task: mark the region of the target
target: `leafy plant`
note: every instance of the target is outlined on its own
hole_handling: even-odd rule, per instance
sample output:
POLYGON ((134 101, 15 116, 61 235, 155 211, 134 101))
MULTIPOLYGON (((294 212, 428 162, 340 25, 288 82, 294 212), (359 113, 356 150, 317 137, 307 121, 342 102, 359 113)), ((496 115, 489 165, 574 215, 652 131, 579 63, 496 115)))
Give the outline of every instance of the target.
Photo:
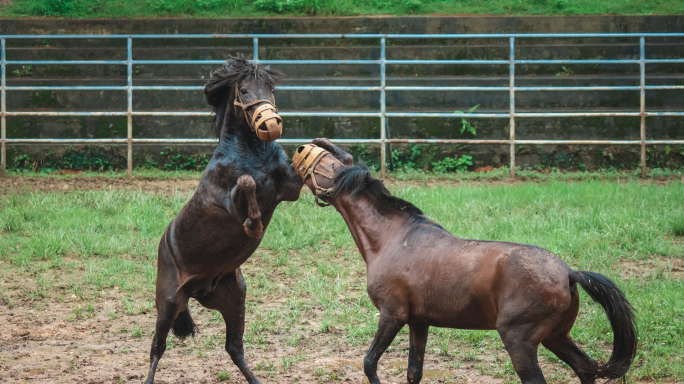
POLYGON ((79 170, 109 171, 121 169, 125 169, 127 165, 127 160, 124 151, 118 148, 105 148, 97 146, 84 146, 76 149, 69 147, 62 153, 55 152, 49 149, 42 151, 40 154, 33 157, 27 154, 22 154, 14 157, 13 164, 14 168, 18 170, 41 170, 45 172, 62 169, 79 170))
POLYGON ((563 66, 562 65, 562 69, 560 72, 556 73, 556 76, 561 77, 568 77, 574 74, 574 72, 571 68, 563 66))
POLYGON ((208 165, 209 159, 205 154, 196 154, 190 155, 179 153, 175 153, 175 148, 168 147, 167 150, 160 153, 163 158, 161 169, 166 170, 195 170, 199 171, 204 169, 208 165))
POLYGON ((345 150, 353 156, 355 162, 362 161, 370 168, 377 171, 380 167, 379 160, 379 149, 377 146, 361 144, 353 144, 348 147, 345 150))
POLYGON ((468 155, 464 155, 459 158, 457 154, 453 157, 447 157, 440 161, 432 163, 433 167, 433 171, 436 173, 445 173, 463 171, 467 170, 468 166, 472 166, 472 156, 468 155))
MULTIPOLYGON (((461 119, 461 123, 462 125, 460 133, 463 134, 466 130, 474 136, 476 135, 476 131, 475 129, 469 121, 462 117, 461 119)), ((457 110, 452 113, 456 114, 472 114, 480 105, 481 104, 477 104, 466 112, 461 111, 457 110)))
POLYGON ((408 147, 407 151, 401 151, 396 149, 392 151, 392 158, 394 166, 394 169, 409 170, 414 170, 417 168, 416 165, 422 154, 421 151, 421 147, 417 145, 413 145, 408 147))
POLYGON ((33 76, 32 67, 32 65, 26 65, 28 66, 23 66, 21 67, 23 68, 12 71, 13 74, 18 77, 29 77, 33 76))

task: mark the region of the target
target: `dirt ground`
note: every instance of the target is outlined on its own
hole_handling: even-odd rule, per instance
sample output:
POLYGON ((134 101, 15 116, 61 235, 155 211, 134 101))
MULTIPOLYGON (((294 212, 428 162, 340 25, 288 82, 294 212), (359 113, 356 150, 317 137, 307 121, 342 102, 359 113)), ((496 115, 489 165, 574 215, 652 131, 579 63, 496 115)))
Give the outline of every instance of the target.
MULTIPOLYGON (((36 291, 36 281, 12 274, 4 274, 0 280, 4 300, 0 300, 0 383, 141 383, 145 378, 149 362, 148 355, 156 314, 154 309, 133 314, 126 312, 124 296, 116 287, 100 293, 96 299, 96 312, 79 312, 87 301, 68 292, 65 284, 56 284, 46 299, 26 293, 36 291)), ((321 327, 314 316, 305 316, 293 331, 302 337, 296 347, 287 342, 288 335, 271 335, 267 337, 267 347, 246 348, 246 359, 263 383, 366 383, 362 365, 367 345, 350 346, 340 341, 344 332, 333 327, 326 333, 310 331, 321 327), (292 366, 285 368, 279 362, 294 357, 292 366)), ((156 383, 190 383, 245 382, 223 348, 224 324, 214 320, 214 315, 191 300, 191 311, 200 331, 195 338, 182 341, 172 337, 172 345, 163 356, 157 375, 156 383)), ((118 189, 137 190, 166 194, 195 189, 198 179, 167 179, 86 177, 64 178, 21 178, 0 178, 0 194, 16 191, 53 191, 118 189)), ((459 356, 439 356, 434 349, 427 351, 423 383, 501 383, 509 381, 481 373, 479 367, 506 359, 504 350, 482 351, 476 359, 463 359, 459 356)), ((381 360, 378 372, 383 383, 404 383, 408 342, 406 335, 401 336, 381 360)), ((655 259, 641 262, 625 261, 622 274, 651 273, 674 273, 681 277, 684 273, 684 263, 655 259)), ((542 368, 552 383, 577 383, 567 366, 556 363, 543 363, 542 368)), ((277 298, 270 302, 257 303, 257 311, 277 310, 279 305, 284 305, 284 298, 277 298)), ((63 281, 69 278, 64 269, 50 269, 53 281, 63 281)), ((243 268, 248 279, 260 270, 250 259, 243 268)), ((7 270, 9 264, 0 260, 0 269, 7 270)), ((658 383, 675 383, 664 379, 658 383)), ((247 313, 248 324, 251 314, 247 313)))
MULTIPOLYGON (((76 175, 62 178, 54 177, 12 177, 0 178, 0 193, 6 193, 27 191, 64 192, 72 190, 106 190, 110 189, 129 190, 140 190, 146 192, 170 194, 179 191, 195 190, 199 182, 199 178, 169 178, 165 179, 142 177, 106 177, 90 176, 84 177, 76 175)), ((505 179, 489 179, 469 180, 449 179, 401 180, 389 178, 384 181, 387 186, 408 186, 427 187, 468 185, 472 186, 487 185, 493 186, 502 185, 514 185, 539 181, 535 180, 505 179)), ((681 179, 675 178, 660 177, 640 180, 641 183, 654 183, 660 185, 665 185, 681 179)))

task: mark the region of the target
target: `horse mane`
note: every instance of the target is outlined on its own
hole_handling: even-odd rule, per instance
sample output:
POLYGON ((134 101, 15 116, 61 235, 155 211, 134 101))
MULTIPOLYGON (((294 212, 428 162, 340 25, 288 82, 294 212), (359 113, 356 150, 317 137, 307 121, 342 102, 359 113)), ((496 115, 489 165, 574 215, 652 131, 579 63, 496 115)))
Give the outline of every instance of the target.
POLYGON ((390 193, 381 181, 372 177, 369 169, 362 161, 360 164, 355 166, 345 168, 336 173, 333 179, 334 189, 332 197, 338 196, 344 194, 356 195, 360 193, 367 192, 384 205, 390 208, 406 213, 410 216, 421 221, 429 221, 418 207, 409 202, 394 196, 390 193))
POLYGON ((205 85, 204 92, 206 101, 211 107, 216 116, 212 124, 213 129, 216 137, 220 137, 222 125, 221 123, 226 115, 232 111, 232 105, 228 105, 228 98, 235 85, 248 77, 252 77, 262 80, 270 87, 274 87, 284 78, 284 74, 277 70, 273 70, 251 62, 246 59, 241 53, 234 56, 230 56, 222 67, 213 72, 212 76, 205 85))

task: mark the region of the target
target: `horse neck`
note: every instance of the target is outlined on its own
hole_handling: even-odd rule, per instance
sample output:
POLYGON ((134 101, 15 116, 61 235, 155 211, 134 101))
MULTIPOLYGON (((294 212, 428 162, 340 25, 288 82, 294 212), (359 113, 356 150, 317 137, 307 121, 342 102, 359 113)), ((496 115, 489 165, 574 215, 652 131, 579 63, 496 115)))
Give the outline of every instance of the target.
POLYGON ((223 125, 219 138, 218 149, 230 149, 234 150, 236 146, 243 150, 250 150, 255 153, 262 152, 268 143, 263 142, 257 138, 256 134, 247 127, 237 122, 235 117, 227 120, 227 123, 223 125))
POLYGON ((405 235, 408 229, 409 216, 400 212, 395 212, 378 201, 368 192, 354 195, 337 196, 327 200, 343 217, 367 265, 369 265, 389 248, 397 244, 405 235))

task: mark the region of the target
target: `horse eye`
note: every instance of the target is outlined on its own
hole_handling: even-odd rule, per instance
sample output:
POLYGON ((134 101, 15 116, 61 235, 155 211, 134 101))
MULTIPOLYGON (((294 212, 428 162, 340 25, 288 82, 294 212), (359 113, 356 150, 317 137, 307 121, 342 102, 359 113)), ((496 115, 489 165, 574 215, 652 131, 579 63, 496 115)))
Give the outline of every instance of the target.
POLYGON ((274 87, 271 91, 273 94, 275 91, 274 87))
POLYGON ((245 95, 249 92, 245 89, 241 89, 241 93, 244 95, 245 95))

